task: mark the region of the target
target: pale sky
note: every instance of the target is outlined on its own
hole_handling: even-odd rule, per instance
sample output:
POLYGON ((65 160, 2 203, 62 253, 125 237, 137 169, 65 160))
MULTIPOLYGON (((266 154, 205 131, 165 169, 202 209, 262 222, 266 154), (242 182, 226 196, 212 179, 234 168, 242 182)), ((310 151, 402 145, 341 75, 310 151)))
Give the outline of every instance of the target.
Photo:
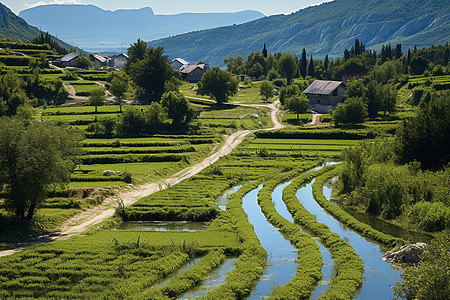
POLYGON ((126 9, 132 9, 150 6, 155 12, 155 14, 174 14, 186 12, 232 12, 250 9, 260 11, 266 15, 281 14, 289 14, 305 7, 325 2, 324 0, 280 0, 276 1, 272 0, 229 0, 225 1, 203 0, 0 0, 0 2, 8 7, 17 14, 23 10, 35 6, 49 4, 93 4, 107 10, 126 9))

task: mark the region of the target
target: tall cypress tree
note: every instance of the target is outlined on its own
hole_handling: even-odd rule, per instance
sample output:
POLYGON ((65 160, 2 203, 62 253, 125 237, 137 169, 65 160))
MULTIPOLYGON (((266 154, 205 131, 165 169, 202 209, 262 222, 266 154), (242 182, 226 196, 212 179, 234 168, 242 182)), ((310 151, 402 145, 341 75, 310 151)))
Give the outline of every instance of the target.
POLYGON ((303 48, 302 53, 302 55, 300 67, 300 72, 302 77, 305 78, 307 74, 307 59, 306 52, 305 48, 303 48))
POLYGON ((329 63, 329 59, 328 54, 325 56, 324 63, 324 68, 325 72, 327 72, 329 63))
POLYGON ((355 44, 354 48, 355 56, 359 55, 360 53, 361 55, 361 48, 360 50, 361 43, 360 45, 359 39, 355 39, 355 44))
POLYGON ((407 63, 409 67, 411 60, 411 51, 409 47, 407 57, 407 63))
POLYGON ((315 72, 314 68, 314 64, 312 54, 311 56, 308 69, 308 75, 312 77, 314 77, 315 72))
POLYGON ((268 53, 265 42, 264 45, 264 46, 262 54, 263 54, 264 58, 267 58, 268 57, 268 53))
POLYGON ((402 50, 402 46, 401 43, 398 43, 396 46, 395 54, 395 58, 398 59, 403 56, 402 50))

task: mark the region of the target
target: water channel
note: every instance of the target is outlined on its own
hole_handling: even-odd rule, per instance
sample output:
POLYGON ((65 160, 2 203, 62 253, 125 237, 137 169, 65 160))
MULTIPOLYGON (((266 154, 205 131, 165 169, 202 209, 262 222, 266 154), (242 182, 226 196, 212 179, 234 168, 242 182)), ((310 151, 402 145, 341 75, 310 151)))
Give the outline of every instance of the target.
POLYGON ((218 205, 219 209, 223 211, 227 209, 226 208, 228 201, 228 197, 232 194, 238 191, 242 186, 243 185, 237 185, 239 186, 235 186, 225 191, 224 194, 216 199, 216 204, 218 205))
MULTIPOLYGON (((359 294, 354 299, 393 299, 393 292, 390 286, 401 280, 401 272, 392 268, 391 264, 385 262, 380 259, 384 253, 382 248, 377 244, 367 240, 338 221, 331 216, 317 204, 312 195, 312 187, 314 181, 299 190, 296 195, 300 202, 310 213, 316 216, 318 221, 329 226, 330 230, 340 235, 340 237, 348 241, 362 259, 364 263, 364 276, 365 280, 359 294)), ((332 189, 328 186, 324 186, 323 193, 330 200, 332 189)))
POLYGON ((200 222, 178 221, 132 221, 128 222, 124 222, 112 230, 129 231, 147 231, 170 232, 191 232, 206 231, 208 228, 208 223, 200 222))
POLYGON ((258 188, 251 191, 243 198, 243 209, 247 214, 250 222, 254 227, 255 232, 260 240, 261 244, 266 250, 268 254, 268 266, 263 274, 262 279, 258 283, 251 293, 248 299, 264 299, 277 286, 283 286, 295 276, 297 267, 297 253, 292 245, 279 233, 277 229, 270 224, 266 219, 257 201, 258 193, 261 190, 262 184, 258 188))

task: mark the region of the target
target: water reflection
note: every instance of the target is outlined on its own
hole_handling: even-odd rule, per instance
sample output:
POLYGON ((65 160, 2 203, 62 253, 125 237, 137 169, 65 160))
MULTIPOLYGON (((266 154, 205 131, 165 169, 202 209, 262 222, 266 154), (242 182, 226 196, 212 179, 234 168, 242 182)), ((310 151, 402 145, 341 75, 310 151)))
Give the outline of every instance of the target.
MULTIPOLYGON (((312 214, 316 216, 318 221, 329 226, 330 230, 340 235, 343 239, 347 240, 364 262, 364 276, 365 280, 359 294, 355 299, 393 299, 393 292, 390 286, 401 280, 400 276, 401 272, 394 270, 390 264, 381 260, 381 256, 384 254, 380 246, 365 239, 336 220, 320 207, 314 199, 312 193, 312 185, 314 181, 297 192, 297 196, 302 205, 312 214)), ((331 196, 331 188, 324 186, 324 194, 328 200, 331 196)))
POLYGON ((208 223, 200 222, 176 221, 153 221, 149 222, 123 222, 113 230, 128 231, 148 231, 171 232, 191 232, 206 231, 208 228, 208 223))
POLYGON ((219 209, 223 211, 226 210, 226 206, 228 202, 228 197, 232 194, 238 191, 242 186, 243 185, 239 185, 231 188, 225 191, 223 195, 216 199, 216 204, 218 205, 219 209))
POLYGON ((269 223, 268 223, 257 202, 257 196, 259 191, 262 187, 262 185, 247 194, 243 199, 243 208, 247 214, 250 222, 254 227, 256 233, 262 245, 266 250, 268 254, 268 265, 261 279, 256 286, 248 299, 265 299, 271 291, 277 286, 283 286, 295 276, 297 267, 297 261, 296 263, 297 254, 294 247, 269 223))

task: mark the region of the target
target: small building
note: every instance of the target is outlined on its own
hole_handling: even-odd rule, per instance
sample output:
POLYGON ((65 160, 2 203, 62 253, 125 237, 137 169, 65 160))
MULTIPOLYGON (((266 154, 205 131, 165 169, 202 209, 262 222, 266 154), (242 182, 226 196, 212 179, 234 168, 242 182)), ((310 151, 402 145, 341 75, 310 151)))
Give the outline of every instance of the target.
POLYGON ((75 53, 71 53, 66 55, 60 59, 60 63, 61 67, 79 67, 79 63, 77 58, 79 57, 79 54, 75 53))
POLYGON ((209 64, 202 64, 198 65, 190 65, 184 68, 181 72, 183 80, 193 83, 199 82, 206 71, 210 69, 209 64))
POLYGON ((345 84, 340 81, 331 81, 315 80, 304 92, 308 98, 309 101, 308 106, 309 107, 320 113, 327 113, 331 109, 335 109, 338 103, 343 103, 345 96, 345 84))
POLYGON ((173 60, 172 61, 170 64, 172 68, 176 70, 181 72, 182 70, 188 66, 189 66, 189 62, 181 58, 177 58, 173 60))
POLYGON ((128 59, 128 55, 122 53, 118 55, 117 55, 110 59, 110 67, 118 69, 123 69, 128 59))
POLYGON ((100 68, 108 66, 108 58, 105 57, 97 53, 93 53, 95 54, 90 55, 90 58, 93 64, 94 68, 100 68))

